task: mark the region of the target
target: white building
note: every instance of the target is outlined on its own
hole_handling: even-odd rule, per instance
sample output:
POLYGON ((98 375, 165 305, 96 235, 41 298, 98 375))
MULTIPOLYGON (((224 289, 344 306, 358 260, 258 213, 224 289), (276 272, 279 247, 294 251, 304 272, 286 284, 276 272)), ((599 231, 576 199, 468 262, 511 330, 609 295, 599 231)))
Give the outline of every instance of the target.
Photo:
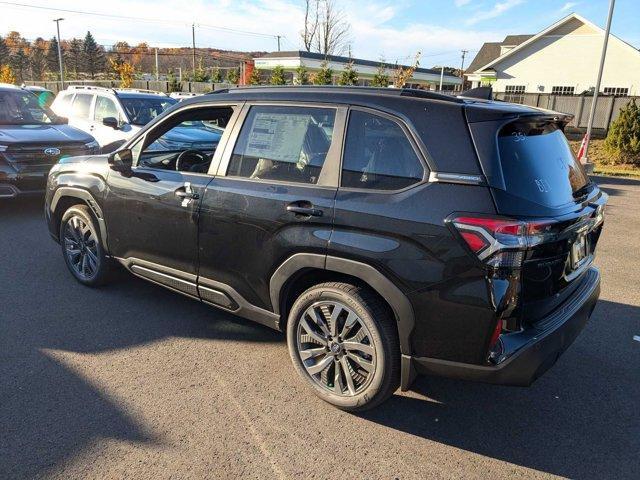
MULTIPOLYGON (((277 66, 283 67, 286 72, 293 73, 300 66, 305 66, 310 74, 318 71, 325 62, 334 72, 336 79, 349 63, 353 64, 353 68, 358 74, 361 85, 368 85, 380 67, 381 62, 333 55, 325 55, 317 53, 304 51, 286 51, 281 52, 273 52, 254 59, 256 70, 271 70, 277 66)), ((441 77, 441 69, 433 69, 417 68, 408 83, 412 86, 420 86, 434 91, 439 88, 441 77)), ((462 82, 461 78, 444 73, 442 78, 443 90, 459 89, 462 82)), ((392 81, 393 77, 398 65, 383 63, 386 73, 392 81)), ((400 65, 405 69, 410 67, 400 65)))
MULTIPOLYGON (((535 35, 510 35, 502 42, 485 43, 466 71, 465 76, 472 86, 491 85, 495 91, 513 94, 528 93, 545 93, 561 95, 580 94, 594 89, 603 44, 604 30, 577 14, 571 14, 535 35)), ((640 95, 640 51, 614 35, 610 35, 601 89, 604 94, 627 95, 640 95)))

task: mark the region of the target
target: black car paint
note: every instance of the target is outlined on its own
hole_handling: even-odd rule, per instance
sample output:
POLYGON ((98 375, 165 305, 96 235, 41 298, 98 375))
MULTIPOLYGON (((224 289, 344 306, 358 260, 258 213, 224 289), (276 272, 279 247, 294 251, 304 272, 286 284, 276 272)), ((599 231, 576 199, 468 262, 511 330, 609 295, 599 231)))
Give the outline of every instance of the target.
MULTIPOLYGON (((372 192, 338 188, 337 178, 332 185, 308 186, 268 183, 227 177, 213 164, 208 176, 134 168, 129 173, 109 170, 105 155, 61 163, 52 170, 47 197, 47 213, 51 234, 56 239, 60 213, 57 205, 66 195, 57 193, 59 186, 74 185, 86 188, 105 218, 109 254, 121 260, 132 272, 180 292, 279 329, 285 324, 281 287, 301 272, 330 270, 353 276, 375 288, 388 302, 398 321, 403 358, 402 387, 407 388, 415 372, 415 359, 449 363, 446 368, 426 370, 443 374, 475 365, 491 370, 486 364, 487 345, 496 321, 512 312, 521 287, 519 275, 489 274, 452 234, 445 221, 454 211, 497 215, 494 187, 426 181, 430 172, 451 172, 482 176, 490 186, 495 179, 481 159, 488 150, 468 128, 467 118, 503 121, 523 115, 541 115, 538 110, 488 102, 466 102, 444 98, 414 98, 363 90, 243 89, 183 101, 148 124, 125 148, 174 112, 190 107, 265 102, 284 104, 303 103, 370 108, 393 116, 405 125, 425 161, 425 181, 399 192, 372 192), (323 211, 323 217, 297 217, 285 208, 290 202, 310 202, 323 211), (173 192, 188 180, 199 197, 184 206, 173 192), (157 274, 178 278, 174 283, 165 282, 157 274)), ((604 200, 596 187, 584 205, 604 200)), ((513 352, 520 351, 531 338, 512 344, 513 352)), ((521 379, 511 383, 527 383, 521 379)))

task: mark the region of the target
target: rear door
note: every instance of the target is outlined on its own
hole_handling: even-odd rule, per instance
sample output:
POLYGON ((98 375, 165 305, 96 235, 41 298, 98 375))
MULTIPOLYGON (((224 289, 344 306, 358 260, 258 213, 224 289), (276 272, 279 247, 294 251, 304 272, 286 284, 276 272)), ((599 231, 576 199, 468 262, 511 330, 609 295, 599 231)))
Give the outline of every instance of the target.
POLYGON ((269 280, 274 271, 284 260, 298 252, 325 254, 332 226, 334 200, 336 192, 340 149, 346 109, 331 105, 247 104, 227 147, 217 175, 207 187, 201 206, 199 246, 200 256, 199 283, 204 287, 218 282, 234 290, 250 303, 261 308, 270 309, 269 280))

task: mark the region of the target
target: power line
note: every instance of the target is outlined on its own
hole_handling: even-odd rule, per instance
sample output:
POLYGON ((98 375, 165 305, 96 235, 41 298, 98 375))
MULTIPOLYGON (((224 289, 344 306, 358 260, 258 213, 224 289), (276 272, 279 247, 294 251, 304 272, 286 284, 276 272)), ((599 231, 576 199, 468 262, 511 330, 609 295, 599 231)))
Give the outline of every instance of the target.
MULTIPOLYGON (((157 23, 175 25, 185 25, 189 26, 193 23, 183 22, 177 22, 160 19, 147 18, 103 13, 92 11, 85 11, 50 7, 39 5, 31 5, 14 2, 0 1, 1 4, 18 7, 29 8, 68 13, 82 15, 129 20, 134 20, 149 23, 157 23)), ((207 24, 198 24, 198 27, 242 35, 253 36, 267 38, 277 38, 277 35, 238 29, 207 24)))

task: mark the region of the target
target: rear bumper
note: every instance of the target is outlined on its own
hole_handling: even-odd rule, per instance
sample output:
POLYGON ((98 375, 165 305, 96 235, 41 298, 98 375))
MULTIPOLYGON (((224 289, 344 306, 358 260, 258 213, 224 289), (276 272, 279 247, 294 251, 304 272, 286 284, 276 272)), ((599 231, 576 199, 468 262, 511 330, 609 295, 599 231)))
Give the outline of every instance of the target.
POLYGON ((560 355, 569 347, 584 327, 594 309, 600 293, 600 272, 592 266, 586 273, 582 285, 569 302, 533 327, 517 333, 505 336, 506 359, 494 366, 474 365, 429 358, 403 357, 403 370, 411 377, 413 372, 495 384, 519 386, 528 386, 555 364, 560 355))

